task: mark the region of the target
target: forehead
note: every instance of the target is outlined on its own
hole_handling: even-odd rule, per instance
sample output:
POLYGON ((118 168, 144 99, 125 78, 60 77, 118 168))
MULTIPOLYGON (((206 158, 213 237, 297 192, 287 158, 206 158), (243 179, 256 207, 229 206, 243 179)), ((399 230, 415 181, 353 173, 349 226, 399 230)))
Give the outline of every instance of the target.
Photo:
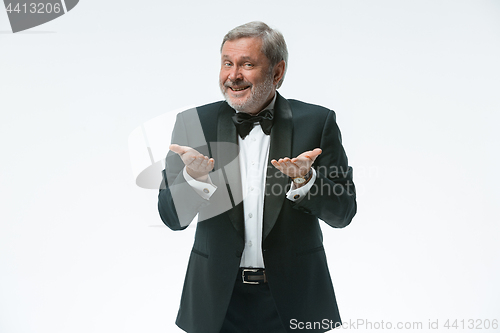
POLYGON ((225 42, 222 48, 221 53, 221 58, 232 58, 236 57, 255 58, 266 57, 262 52, 262 42, 260 38, 250 38, 246 37, 228 41, 225 42))

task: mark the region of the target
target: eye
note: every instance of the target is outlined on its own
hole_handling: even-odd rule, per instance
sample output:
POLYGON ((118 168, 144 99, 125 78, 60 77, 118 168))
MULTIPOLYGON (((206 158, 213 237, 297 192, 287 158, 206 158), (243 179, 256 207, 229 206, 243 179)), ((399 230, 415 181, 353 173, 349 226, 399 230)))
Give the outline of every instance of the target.
POLYGON ((227 61, 223 63, 223 66, 226 67, 230 67, 232 64, 229 62, 227 61))
POLYGON ((253 64, 249 63, 245 63, 244 66, 246 68, 252 68, 253 66, 253 64))

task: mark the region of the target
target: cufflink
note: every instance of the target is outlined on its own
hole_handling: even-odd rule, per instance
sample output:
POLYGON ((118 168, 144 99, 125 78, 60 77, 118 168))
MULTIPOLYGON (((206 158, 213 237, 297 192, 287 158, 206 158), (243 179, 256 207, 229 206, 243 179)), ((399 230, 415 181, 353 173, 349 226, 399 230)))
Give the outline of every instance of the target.
POLYGON ((300 198, 300 195, 297 194, 293 196, 293 199, 298 200, 296 199, 300 198))
POLYGON ((203 192, 207 194, 211 192, 206 188, 205 189, 204 187, 203 192))

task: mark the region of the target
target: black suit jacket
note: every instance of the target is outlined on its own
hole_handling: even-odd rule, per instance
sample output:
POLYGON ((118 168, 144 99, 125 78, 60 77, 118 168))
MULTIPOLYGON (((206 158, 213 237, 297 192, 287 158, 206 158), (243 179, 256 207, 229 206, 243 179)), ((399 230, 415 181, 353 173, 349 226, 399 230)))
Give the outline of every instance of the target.
MULTIPOLYGON (((294 100, 286 100, 278 94, 275 105, 275 119, 271 134, 264 206, 262 250, 269 286, 284 326, 291 331, 290 320, 294 319, 298 322, 341 322, 323 247, 323 240, 318 218, 335 228, 348 226, 356 212, 355 190, 352 181, 352 171, 341 143, 341 136, 335 120, 335 113, 328 109, 294 100), (291 180, 270 164, 270 160, 285 157, 293 157, 318 147, 324 150, 313 165, 317 172, 317 178, 308 195, 298 204, 285 198, 291 180)), ((242 198, 238 159, 237 133, 231 119, 235 111, 225 102, 217 102, 178 114, 171 142, 190 146, 215 159, 215 171, 209 175, 218 189, 208 201, 200 197, 185 181, 181 171, 184 165, 179 157, 171 152, 167 156, 164 180, 160 190, 158 207, 163 222, 172 230, 182 230, 199 212, 195 239, 187 271, 176 324, 187 332, 218 333, 222 325, 232 292, 244 246, 244 226, 242 198)), ((324 332, 324 328, 309 332, 324 332)))

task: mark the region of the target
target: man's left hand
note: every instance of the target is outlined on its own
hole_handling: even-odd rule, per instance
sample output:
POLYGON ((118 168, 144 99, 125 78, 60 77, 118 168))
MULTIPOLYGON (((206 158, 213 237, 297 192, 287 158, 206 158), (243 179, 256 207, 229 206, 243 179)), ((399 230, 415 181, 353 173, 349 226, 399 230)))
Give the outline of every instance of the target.
POLYGON ((312 165, 316 159, 322 152, 321 148, 317 148, 311 151, 307 151, 294 158, 291 159, 287 157, 278 159, 278 161, 274 159, 271 162, 275 167, 288 176, 292 178, 305 176, 309 171, 312 165))

